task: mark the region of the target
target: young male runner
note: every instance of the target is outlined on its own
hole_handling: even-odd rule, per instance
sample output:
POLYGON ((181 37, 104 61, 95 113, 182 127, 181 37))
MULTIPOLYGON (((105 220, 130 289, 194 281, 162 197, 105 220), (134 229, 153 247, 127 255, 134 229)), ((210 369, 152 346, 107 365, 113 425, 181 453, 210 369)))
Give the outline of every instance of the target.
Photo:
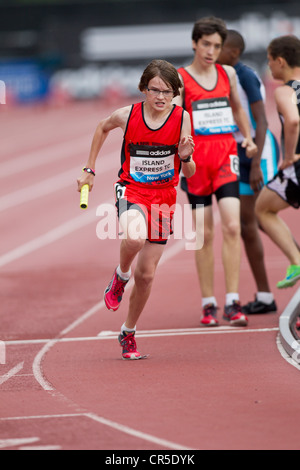
POLYGON ((179 70, 184 86, 180 96, 176 100, 177 105, 182 103, 191 116, 193 134, 195 141, 194 159, 196 164, 196 174, 188 180, 183 179, 182 188, 186 191, 192 208, 197 232, 204 232, 204 247, 200 250, 196 250, 196 263, 202 294, 203 317, 201 323, 207 326, 214 326, 218 324, 217 313, 217 303, 214 293, 214 263, 212 194, 216 195, 220 212, 223 237, 223 245, 222 250, 225 279, 226 298, 223 318, 229 321, 231 325, 246 326, 248 322, 246 315, 242 312, 239 296, 240 244, 240 206, 238 181, 239 167, 236 142, 232 134, 236 128, 232 116, 245 137, 242 144, 249 158, 256 154, 257 148, 251 137, 248 121, 239 99, 236 82, 236 73, 232 67, 216 64, 227 32, 225 23, 220 18, 210 17, 201 19, 194 24, 192 39, 194 54, 193 62, 188 66, 179 70), (204 228, 196 220, 203 220, 196 215, 198 211, 204 210, 204 228))
POLYGON ((251 135, 258 147, 258 152, 251 160, 245 155, 245 150, 241 145, 243 138, 240 132, 235 132, 234 136, 238 144, 238 153, 240 165, 240 181, 239 185, 241 208, 241 222, 242 236, 247 257, 258 289, 254 300, 243 306, 243 311, 248 314, 268 313, 277 310, 276 302, 270 288, 264 262, 264 250, 255 213, 255 202, 261 188, 276 174, 279 157, 279 148, 275 137, 268 128, 264 104, 265 94, 265 88, 260 78, 254 70, 241 62, 240 58, 245 48, 245 43, 241 34, 234 30, 229 30, 218 60, 219 63, 233 66, 236 72, 238 89, 241 103, 248 117, 251 130, 251 135))
POLYGON ((283 81, 283 85, 278 87, 275 92, 275 99, 277 108, 282 124, 283 160, 279 167, 279 171, 275 176, 263 189, 257 200, 256 207, 256 214, 263 228, 272 240, 282 251, 290 261, 285 278, 276 284, 279 289, 293 286, 300 278, 300 252, 288 227, 279 216, 279 212, 291 206, 298 209, 300 205, 300 128, 299 123, 300 109, 300 40, 294 36, 281 36, 270 42, 268 49, 268 61, 271 72, 274 78, 283 81))
POLYGON ((117 207, 120 223, 124 233, 120 248, 120 264, 116 269, 112 279, 105 292, 105 302, 108 309, 116 311, 122 299, 124 289, 130 277, 132 262, 138 254, 134 275, 135 283, 131 292, 128 315, 121 329, 119 340, 123 350, 122 355, 124 359, 140 359, 144 357, 136 350, 135 334, 137 322, 149 297, 155 272, 171 230, 171 223, 176 201, 176 187, 179 181, 180 168, 187 178, 194 174, 195 166, 192 157, 194 145, 189 114, 180 107, 172 104, 173 97, 179 94, 179 90, 182 85, 176 69, 169 63, 163 60, 154 60, 145 69, 140 80, 139 89, 145 96, 145 101, 133 105, 118 109, 99 123, 94 136, 90 153, 85 170, 78 180, 78 191, 87 182, 91 190, 94 184, 95 168, 97 157, 109 132, 118 127, 122 129, 124 133, 121 155, 121 168, 119 172, 119 179, 115 186, 117 207))

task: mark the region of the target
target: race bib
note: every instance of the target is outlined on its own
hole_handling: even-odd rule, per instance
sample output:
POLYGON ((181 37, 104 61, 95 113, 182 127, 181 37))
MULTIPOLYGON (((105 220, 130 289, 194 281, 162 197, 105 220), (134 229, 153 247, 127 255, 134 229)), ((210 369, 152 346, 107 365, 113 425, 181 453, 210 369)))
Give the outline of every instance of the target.
POLYGON ((236 176, 240 176, 240 164, 239 159, 237 155, 229 155, 230 161, 230 165, 231 171, 232 173, 238 175, 236 176))
POLYGON ((129 148, 130 152, 130 175, 135 181, 148 184, 166 182, 172 180, 174 177, 174 159, 176 152, 176 146, 158 146, 140 145, 130 144, 129 148))
POLYGON ((232 133, 238 130, 233 118, 232 110, 228 98, 224 97, 218 98, 204 99, 192 103, 192 113, 194 130, 196 135, 208 135, 232 133))

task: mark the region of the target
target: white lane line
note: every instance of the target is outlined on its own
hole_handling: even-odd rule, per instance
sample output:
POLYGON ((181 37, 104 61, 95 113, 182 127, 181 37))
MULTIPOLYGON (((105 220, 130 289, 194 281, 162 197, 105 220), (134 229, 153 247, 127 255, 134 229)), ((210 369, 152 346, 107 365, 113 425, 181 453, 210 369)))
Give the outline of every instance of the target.
MULTIPOLYGON (((44 234, 8 252, 0 257, 0 268, 6 265, 54 242, 93 222, 96 223, 96 208, 91 209, 51 230, 44 234)), ((113 204, 113 198, 103 204, 113 204)))
MULTIPOLYGON (((278 327, 268 328, 252 328, 254 329, 246 328, 238 328, 230 326, 218 326, 220 327, 210 328, 210 329, 202 327, 198 328, 169 329, 157 330, 141 330, 136 332, 136 337, 164 337, 168 336, 197 335, 202 335, 234 333, 256 333, 278 331, 279 329, 278 327)), ((119 335, 119 332, 104 332, 106 331, 98 333, 98 338, 103 340, 108 339, 114 338, 119 335)), ((65 338, 65 340, 69 340, 72 338, 65 338)))
MULTIPOLYGON (((0 418, 0 421, 20 421, 25 420, 46 419, 69 418, 87 418, 92 420, 105 426, 107 426, 117 431, 151 443, 163 447, 176 450, 191 450, 191 448, 186 447, 168 440, 157 437, 137 430, 100 416, 94 413, 80 413, 76 414, 63 414, 28 416, 10 417, 0 418)), ((23 439, 11 439, 3 440, 3 447, 7 447, 8 445, 13 446, 20 444, 26 444, 23 439)), ((40 440, 37 438, 32 438, 32 441, 28 440, 28 444, 40 440)))
POLYGON ((42 148, 31 152, 25 153, 18 157, 7 161, 0 164, 0 179, 20 173, 26 170, 34 169, 45 164, 57 161, 61 161, 62 158, 67 158, 74 155, 74 153, 78 154, 82 152, 87 152, 89 148, 91 140, 91 135, 85 135, 75 139, 71 139, 66 142, 47 146, 46 148, 42 148))
POLYGON ((15 447, 20 445, 33 443, 39 441, 39 438, 35 437, 31 437, 33 438, 25 438, 5 439, 0 439, 0 449, 2 449, 10 447, 15 447))
POLYGON ((38 200, 38 198, 45 196, 72 185, 74 185, 74 191, 75 189, 76 179, 76 175, 78 176, 80 170, 77 165, 77 167, 44 180, 39 181, 39 182, 0 197, 0 212, 5 211, 13 207, 33 201, 38 200))
POLYGON ((12 377, 16 375, 22 369, 24 365, 24 361, 17 365, 4 375, 0 377, 0 386, 12 377))
MULTIPOLYGON (((75 192, 76 180, 81 170, 78 165, 76 167, 54 176, 47 179, 41 180, 39 182, 0 197, 0 212, 25 203, 28 203, 39 198, 56 192, 73 185, 75 192)), ((105 173, 118 168, 118 162, 116 158, 116 152, 111 152, 101 159, 101 177, 105 173)))
POLYGON ((20 451, 54 451, 61 450, 61 446, 55 445, 42 445, 38 446, 22 446, 17 449, 20 451))
POLYGON ((54 242, 96 220, 94 211, 89 211, 84 213, 79 216, 68 221, 40 236, 8 252, 0 257, 0 268, 20 258, 33 252, 54 242))
POLYGON ((95 421, 102 424, 114 429, 118 431, 152 443, 162 447, 166 447, 170 449, 179 450, 191 450, 191 448, 186 447, 167 440, 156 437, 147 433, 142 432, 121 424, 104 418, 97 415, 93 413, 87 413, 86 416, 95 421))
POLYGON ((57 343, 58 339, 53 339, 44 345, 44 346, 38 353, 34 358, 32 366, 33 374, 36 380, 45 391, 55 391, 54 387, 50 384, 44 376, 42 372, 42 362, 44 357, 51 348, 57 343))
POLYGON ((84 413, 72 413, 66 414, 68 413, 64 414, 56 414, 38 415, 34 415, 6 417, 0 417, 0 422, 3 421, 15 421, 30 420, 49 419, 66 418, 81 417, 85 415, 84 413))
MULTIPOLYGON (((251 329, 247 328, 225 327, 220 326, 212 329, 198 328, 166 330, 143 330, 137 331, 136 336, 138 338, 158 337, 175 336, 204 335, 239 333, 255 333, 278 332, 279 328, 278 327, 268 328, 256 328, 251 329)), ((115 340, 118 336, 120 332, 106 331, 102 331, 97 336, 75 337, 59 338, 54 340, 48 339, 9 340, 4 342, 6 346, 11 346, 30 345, 50 343, 52 341, 59 343, 87 342, 90 341, 115 340)), ((26 375, 32 375, 31 373, 26 375)))

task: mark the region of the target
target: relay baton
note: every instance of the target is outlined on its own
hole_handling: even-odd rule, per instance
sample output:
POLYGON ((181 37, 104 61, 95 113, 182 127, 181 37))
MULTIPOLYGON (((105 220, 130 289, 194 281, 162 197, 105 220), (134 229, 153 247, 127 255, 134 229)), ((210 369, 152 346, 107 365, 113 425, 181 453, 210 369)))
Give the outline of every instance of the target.
POLYGON ((81 189, 80 202, 80 208, 82 209, 86 209, 88 206, 89 188, 89 186, 88 184, 84 184, 81 189))

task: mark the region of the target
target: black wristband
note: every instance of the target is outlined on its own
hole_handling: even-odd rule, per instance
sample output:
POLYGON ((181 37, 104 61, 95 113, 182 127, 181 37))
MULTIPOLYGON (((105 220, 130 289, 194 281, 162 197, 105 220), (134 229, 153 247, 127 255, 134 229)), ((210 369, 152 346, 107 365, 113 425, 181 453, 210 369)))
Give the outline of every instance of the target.
POLYGON ((85 172, 93 174, 95 176, 96 176, 95 171, 93 169, 86 167, 84 167, 83 170, 85 172))
POLYGON ((192 158, 190 154, 190 156, 186 157, 188 158, 182 159, 179 157, 181 161, 181 162, 186 163, 190 162, 192 158))

